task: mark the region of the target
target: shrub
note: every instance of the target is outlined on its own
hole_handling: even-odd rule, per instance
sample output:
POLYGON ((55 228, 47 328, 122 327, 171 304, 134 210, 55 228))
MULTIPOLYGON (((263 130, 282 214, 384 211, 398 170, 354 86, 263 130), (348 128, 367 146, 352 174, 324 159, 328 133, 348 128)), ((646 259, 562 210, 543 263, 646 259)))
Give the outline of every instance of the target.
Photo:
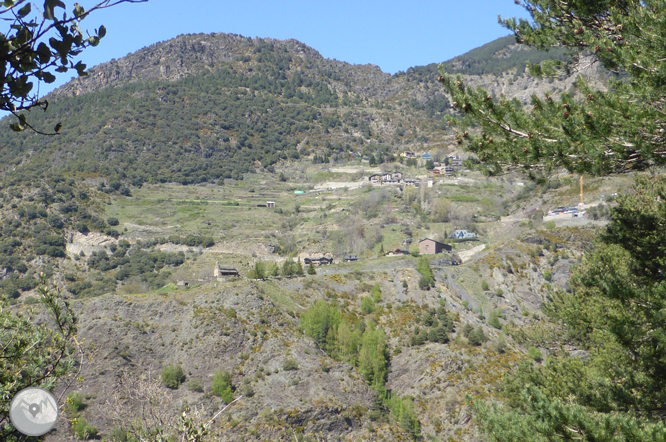
POLYGON ((128 432, 120 428, 115 428, 110 432, 109 436, 110 440, 114 442, 127 442, 128 440, 127 433, 128 432))
POLYGON ((467 338, 470 345, 474 346, 478 346, 482 345, 482 341, 478 333, 478 330, 472 330, 474 331, 470 332, 467 338))
POLYGON ((555 229, 556 226, 554 221, 549 221, 545 223, 544 226, 547 230, 550 230, 555 229))
POLYGON ((552 273, 549 271, 545 271, 543 276, 545 280, 550 282, 552 279, 552 273))
POLYGON ((250 384, 247 384, 243 386, 242 391, 243 395, 247 397, 250 397, 254 396, 255 392, 253 388, 250 384))
POLYGON ((419 246, 415 244, 415 245, 410 246, 409 251, 409 252, 412 256, 417 257, 420 255, 420 251, 419 246))
POLYGON ((503 335, 500 335, 497 340, 495 346, 496 351, 501 354, 504 354, 507 350, 508 347, 505 339, 503 335))
POLYGON ((487 282, 486 281, 482 281, 481 286, 481 287, 483 291, 487 291, 489 290, 489 286, 487 282))
POLYGON ((374 310, 374 303, 371 297, 363 297, 361 301, 361 309, 362 313, 367 314, 371 314, 374 310))
POLYGON ((527 356, 535 361, 535 362, 539 363, 544 359, 540 350, 534 347, 530 347, 527 352, 527 356))
POLYGON ((435 342, 443 344, 448 343, 449 339, 446 328, 442 326, 436 328, 432 328, 429 334, 429 339, 431 342, 435 342))
POLYGON ((233 401, 233 388, 231 376, 229 372, 224 372, 217 371, 212 378, 211 393, 221 398, 226 405, 233 401))
POLYGON ((73 416, 77 416, 80 411, 84 410, 86 406, 83 402, 83 398, 79 392, 72 392, 67 396, 66 403, 66 408, 68 412, 73 416))
POLYGON ((185 380, 185 375, 181 366, 178 365, 171 364, 163 368, 161 375, 161 380, 164 386, 171 389, 178 389, 185 380))
POLYGON ((380 302, 381 298, 381 289, 377 283, 372 289, 370 293, 374 302, 376 303, 380 302))
POLYGON ((84 418, 78 418, 73 420, 72 426, 72 430, 78 439, 85 440, 92 439, 96 438, 98 434, 98 430, 93 426, 89 426, 84 418))
POLYGON ((424 330, 419 333, 414 335, 413 335, 410 342, 412 346, 420 346, 424 344, 428 339, 428 335, 426 331, 424 330))
POLYGON ((107 224, 112 227, 118 226, 119 225, 119 221, 117 218, 113 217, 109 217, 107 220, 107 224))
POLYGON ((422 290, 429 290, 433 281, 428 277, 424 275, 422 275, 419 279, 419 288, 422 290))
POLYGON ((499 321, 499 313, 496 311, 492 311, 489 315, 488 320, 488 324, 493 327, 497 329, 501 329, 501 325, 499 321))
POLYGON ((187 387, 190 391, 200 392, 200 393, 204 391, 204 388, 200 380, 196 379, 193 379, 188 382, 187 387))
POLYGON ((286 358, 283 364, 283 370, 285 371, 289 371, 298 370, 299 368, 298 364, 295 360, 291 358, 286 358))

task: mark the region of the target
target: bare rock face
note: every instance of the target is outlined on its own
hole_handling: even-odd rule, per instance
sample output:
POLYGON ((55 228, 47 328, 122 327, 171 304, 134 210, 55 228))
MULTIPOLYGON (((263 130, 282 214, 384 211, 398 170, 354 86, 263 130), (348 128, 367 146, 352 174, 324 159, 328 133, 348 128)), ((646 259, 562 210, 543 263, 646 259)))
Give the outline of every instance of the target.
POLYGON ((86 256, 89 256, 92 252, 101 250, 108 247, 112 244, 117 243, 117 240, 110 236, 97 232, 90 232, 86 234, 83 234, 79 232, 73 232, 66 235, 67 242, 66 245, 66 253, 71 257, 74 255, 78 255, 83 251, 86 256))

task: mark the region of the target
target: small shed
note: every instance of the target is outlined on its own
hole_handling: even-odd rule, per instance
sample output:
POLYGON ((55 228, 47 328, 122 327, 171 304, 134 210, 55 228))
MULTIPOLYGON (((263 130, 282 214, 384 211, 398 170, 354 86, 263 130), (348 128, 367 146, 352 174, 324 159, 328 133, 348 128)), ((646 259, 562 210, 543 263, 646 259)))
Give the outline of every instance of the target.
POLYGON ((273 201, 267 201, 266 205, 268 209, 269 208, 275 208, 275 202, 273 201))
POLYGON ((419 242, 419 250, 420 254, 428 254, 432 255, 441 253, 444 251, 451 251, 452 249, 451 245, 446 244, 427 238, 419 242))
POLYGON ((236 268, 232 267, 222 266, 221 267, 217 261, 216 264, 214 268, 214 276, 215 278, 219 278, 229 276, 239 276, 239 273, 236 268))

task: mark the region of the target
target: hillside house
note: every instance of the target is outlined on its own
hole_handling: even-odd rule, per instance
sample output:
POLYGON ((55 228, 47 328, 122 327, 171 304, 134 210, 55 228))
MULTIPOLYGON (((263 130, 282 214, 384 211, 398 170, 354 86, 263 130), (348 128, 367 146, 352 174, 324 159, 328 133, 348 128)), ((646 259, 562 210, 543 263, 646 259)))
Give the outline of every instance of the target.
POLYGON ((441 253, 444 251, 451 251, 452 249, 451 245, 446 244, 427 238, 419 242, 419 250, 420 254, 428 254, 432 255, 441 253))
POLYGON ((309 266, 311 262, 314 266, 316 266, 328 265, 332 264, 333 260, 332 258, 328 258, 323 256, 319 258, 304 258, 304 264, 309 266))
POLYGON ((354 262, 358 261, 359 258, 356 256, 345 256, 344 259, 345 262, 354 262))
POLYGON ((461 167, 463 162, 463 160, 456 155, 457 156, 450 156, 448 157, 450 165, 456 167, 461 167))
POLYGON ((408 250, 399 248, 396 248, 396 249, 388 251, 386 254, 386 256, 400 256, 407 255, 409 254, 408 250))
POLYGON ((410 152, 406 151, 407 152, 400 153, 401 157, 408 159, 412 159, 416 158, 416 154, 414 152, 410 152))
POLYGON ((419 187, 419 181, 418 181, 414 179, 405 179, 404 182, 405 185, 409 187, 419 187))
POLYGON ((456 230, 456 231, 450 234, 449 238, 454 239, 476 239, 479 237, 478 234, 471 232, 466 231, 468 230, 456 230))
POLYGON ((231 267, 221 266, 220 267, 219 262, 216 262, 213 273, 214 278, 219 278, 231 276, 238 277, 239 273, 236 268, 231 267))
POLYGON ((382 179, 382 176, 378 174, 374 174, 376 175, 372 175, 369 177, 369 181, 372 183, 381 183, 382 179))
POLYGON ((422 159, 425 160, 431 160, 432 158, 430 154, 430 153, 426 153, 428 152, 422 154, 422 159))

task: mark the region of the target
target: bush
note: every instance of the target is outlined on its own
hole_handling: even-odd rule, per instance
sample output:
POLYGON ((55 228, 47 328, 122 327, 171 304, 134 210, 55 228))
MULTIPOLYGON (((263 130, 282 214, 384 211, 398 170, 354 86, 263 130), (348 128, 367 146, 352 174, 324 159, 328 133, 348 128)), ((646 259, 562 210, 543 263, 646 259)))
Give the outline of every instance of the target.
POLYGON ((161 380, 164 386, 171 389, 178 389, 185 380, 185 375, 181 366, 172 364, 163 368, 161 375, 161 380))
POLYGON ((550 230, 555 229, 556 226, 554 221, 549 221, 545 223, 544 226, 547 230, 550 230))
POLYGON ((247 384, 242 387, 242 392, 245 397, 250 397, 254 396, 255 392, 253 388, 250 384, 247 384))
POLYGON ((371 297, 363 297, 361 301, 361 310, 363 314, 369 314, 373 312, 374 310, 374 303, 371 297))
POLYGON ((74 417, 78 415, 78 413, 86 408, 86 406, 83 402, 83 398, 79 392, 72 392, 67 396, 66 403, 66 408, 69 414, 74 417))
POLYGON ((89 426, 84 418, 78 418, 73 420, 72 426, 72 430, 78 439, 85 440, 92 439, 96 438, 98 434, 98 430, 93 426, 89 426))
POLYGON ((188 382, 187 387, 190 390, 196 392, 200 392, 200 393, 204 391, 204 388, 200 380, 196 379, 193 379, 188 382))
POLYGON ((127 433, 128 432, 120 428, 114 428, 110 433, 109 437, 111 441, 116 442, 127 442, 128 440, 127 433))
POLYGON ((535 361, 535 362, 539 363, 544 359, 540 350, 534 347, 530 347, 527 352, 527 356, 535 361))
POLYGON ((478 333, 477 334, 478 330, 473 330, 468 336, 468 341, 470 345, 474 346, 478 346, 482 345, 482 341, 478 333))
POLYGON ((500 314, 496 311, 492 311, 489 315, 488 320, 488 324, 493 327, 497 329, 501 329, 501 325, 499 319, 500 314))
POLYGON ((117 218, 113 217, 109 217, 107 220, 107 224, 112 227, 118 226, 119 225, 119 221, 117 218))
POLYGON ((428 277, 424 275, 422 275, 419 279, 419 288, 422 290, 429 290, 433 281, 428 277))
POLYGON ((549 271, 545 271, 543 276, 545 280, 550 282, 552 279, 552 273, 549 271))
POLYGON ((370 293, 374 302, 377 303, 381 301, 381 289, 377 283, 372 289, 370 293))
POLYGON ((505 339, 503 335, 500 335, 497 340, 495 346, 496 351, 501 354, 504 354, 507 350, 508 346, 505 339))
POLYGON ((442 325, 436 328, 432 328, 429 334, 429 340, 432 342, 436 342, 442 344, 448 343, 449 341, 447 331, 442 325))
POLYGON ((228 404, 234 400, 233 392, 233 388, 231 376, 229 372, 221 372, 219 371, 214 374, 212 381, 211 392, 215 395, 221 398, 225 404, 228 404))
POLYGON ((286 359, 283 364, 283 370, 285 371, 289 371, 298 370, 299 368, 298 364, 294 359, 290 358, 286 359))
POLYGON ((409 247, 409 252, 412 256, 417 257, 420 255, 420 250, 418 245, 413 245, 409 247))
POLYGON ((489 286, 487 282, 486 281, 482 281, 481 286, 481 287, 483 291, 487 291, 489 290, 489 286))

